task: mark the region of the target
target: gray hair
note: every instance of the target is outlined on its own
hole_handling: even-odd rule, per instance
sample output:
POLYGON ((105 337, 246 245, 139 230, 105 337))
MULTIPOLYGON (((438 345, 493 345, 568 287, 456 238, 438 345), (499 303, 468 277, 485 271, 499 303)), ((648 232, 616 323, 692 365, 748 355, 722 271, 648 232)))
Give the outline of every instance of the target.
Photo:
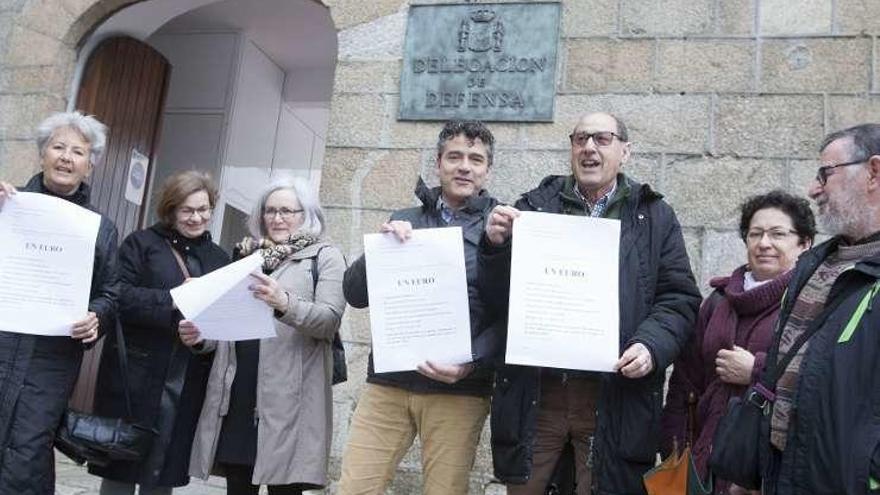
POLYGON ((823 140, 820 146, 819 151, 821 152, 834 141, 844 138, 851 138, 849 153, 850 153, 849 160, 863 159, 867 161, 871 156, 880 155, 880 124, 867 123, 830 133, 823 140))
POLYGON ((42 156, 50 139, 57 130, 64 128, 70 128, 80 133, 90 145, 90 162, 93 166, 99 161, 105 151, 107 126, 102 123, 92 116, 85 115, 77 111, 52 114, 37 126, 37 145, 40 156, 42 156))
POLYGON ((324 215, 318 199, 311 186, 305 179, 297 178, 279 180, 274 182, 262 192, 256 202, 247 222, 248 229, 253 237, 258 238, 266 237, 266 231, 264 227, 263 216, 266 203, 270 195, 279 190, 288 190, 292 191, 300 203, 305 220, 299 230, 320 237, 324 231, 324 215))

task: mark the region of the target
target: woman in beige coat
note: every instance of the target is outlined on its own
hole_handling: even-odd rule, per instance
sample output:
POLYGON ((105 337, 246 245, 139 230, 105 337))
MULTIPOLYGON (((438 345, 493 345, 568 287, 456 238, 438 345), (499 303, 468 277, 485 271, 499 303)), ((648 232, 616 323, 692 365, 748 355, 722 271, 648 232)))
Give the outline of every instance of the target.
POLYGON ((270 494, 300 494, 302 490, 322 487, 327 484, 327 468, 332 432, 332 359, 331 344, 345 308, 342 286, 345 263, 341 252, 322 239, 324 223, 320 206, 305 181, 275 183, 262 194, 248 223, 254 238, 246 238, 236 246, 237 255, 246 256, 260 249, 264 258, 263 275, 254 275, 253 294, 274 309, 277 338, 235 342, 201 341, 197 328, 190 322, 181 322, 179 329, 181 340, 198 352, 216 352, 191 454, 190 475, 204 478, 213 473, 227 477, 227 495, 257 494, 260 485, 268 485, 270 494), (317 277, 313 278, 312 267, 317 267, 317 277))

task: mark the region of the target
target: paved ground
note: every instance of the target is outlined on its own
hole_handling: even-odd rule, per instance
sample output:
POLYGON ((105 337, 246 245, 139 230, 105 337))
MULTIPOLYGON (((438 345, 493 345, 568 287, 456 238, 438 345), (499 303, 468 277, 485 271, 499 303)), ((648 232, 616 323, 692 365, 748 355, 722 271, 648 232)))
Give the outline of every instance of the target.
MULTIPOLYGON (((84 466, 78 466, 64 456, 56 452, 56 495, 84 495, 97 494, 100 482, 100 478, 89 474, 84 466)), ((173 491, 175 495, 226 495, 224 478, 213 477, 206 481, 194 480, 187 486, 173 491)))
MULTIPOLYGON (((98 493, 100 478, 89 474, 84 466, 79 466, 75 464, 66 457, 56 451, 56 495, 90 495, 98 493)), ((174 495, 226 495, 225 479, 217 477, 212 477, 206 481, 194 479, 185 487, 173 491, 174 495)), ((483 495, 505 495, 506 491, 502 485, 495 483, 491 483, 477 491, 471 491, 483 495)), ((412 495, 411 488, 398 488, 390 487, 388 493, 392 495, 412 495)), ((335 492, 335 488, 331 486, 330 491, 315 491, 305 492, 309 495, 321 495, 335 492)), ((261 489, 261 494, 267 494, 265 487, 261 489)))

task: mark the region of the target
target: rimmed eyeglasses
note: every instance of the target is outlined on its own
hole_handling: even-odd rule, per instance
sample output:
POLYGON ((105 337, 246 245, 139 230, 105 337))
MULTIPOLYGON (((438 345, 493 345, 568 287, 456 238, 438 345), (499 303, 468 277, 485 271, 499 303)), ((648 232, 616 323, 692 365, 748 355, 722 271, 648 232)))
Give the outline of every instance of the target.
POLYGON ((274 208, 270 207, 265 209, 263 213, 264 217, 268 219, 272 219, 276 217, 276 215, 280 216, 282 219, 287 220, 291 219, 295 215, 301 213, 305 210, 301 209, 290 209, 285 207, 279 208, 274 208))
POLYGON ((829 176, 834 174, 828 173, 833 169, 840 167, 849 166, 863 163, 867 161, 866 159, 860 159, 858 160, 831 165, 827 165, 819 167, 815 178, 821 186, 825 186, 827 182, 829 176))
POLYGON ((601 132, 591 133, 583 132, 573 133, 569 136, 572 144, 581 147, 585 147, 591 137, 596 145, 602 147, 611 145, 615 137, 621 138, 618 134, 608 131, 599 131, 601 132))

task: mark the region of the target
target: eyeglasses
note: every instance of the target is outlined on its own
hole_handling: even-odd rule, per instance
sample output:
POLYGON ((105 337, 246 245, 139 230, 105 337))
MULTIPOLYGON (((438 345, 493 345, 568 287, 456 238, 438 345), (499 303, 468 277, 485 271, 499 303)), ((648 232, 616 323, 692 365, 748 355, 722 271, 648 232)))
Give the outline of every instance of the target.
POLYGON ((860 159, 858 160, 852 161, 838 164, 822 166, 818 168, 817 173, 815 178, 821 186, 825 186, 830 175, 829 171, 836 168, 841 167, 859 164, 863 163, 867 161, 866 159, 860 159))
POLYGON ((279 208, 275 208, 269 207, 264 210, 263 216, 268 219, 273 219, 276 215, 280 215, 283 220, 289 220, 295 215, 303 212, 303 209, 290 209, 285 207, 279 208))
POLYGON ((796 231, 775 228, 766 230, 762 229, 753 229, 748 231, 746 235, 747 242, 750 244, 757 244, 767 235, 772 243, 778 243, 797 233, 796 231))
POLYGON ((602 131, 594 133, 589 133, 585 132, 573 133, 569 136, 572 144, 581 147, 585 147, 587 144, 590 138, 592 138, 595 144, 602 147, 611 145, 615 137, 621 138, 618 134, 608 131, 602 131))
POLYGON ((208 207, 192 208, 186 207, 182 207, 177 209, 177 214, 184 219, 188 219, 192 217, 197 214, 202 218, 207 218, 211 216, 212 212, 212 208, 208 207))

